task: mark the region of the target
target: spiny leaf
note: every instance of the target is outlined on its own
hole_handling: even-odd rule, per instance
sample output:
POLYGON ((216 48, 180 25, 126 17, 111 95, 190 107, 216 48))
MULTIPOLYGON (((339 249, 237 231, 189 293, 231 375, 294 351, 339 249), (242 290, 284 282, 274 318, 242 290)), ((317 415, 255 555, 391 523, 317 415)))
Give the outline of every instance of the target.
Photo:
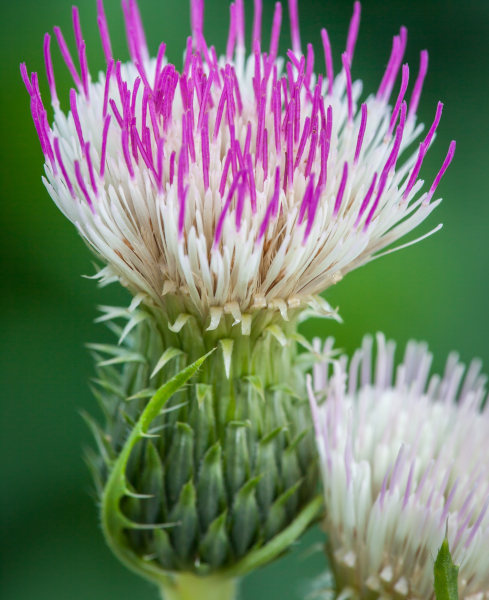
POLYGON ((130 569, 151 580, 163 580, 164 576, 159 567, 150 563, 142 563, 136 554, 128 545, 125 532, 127 528, 140 528, 140 524, 131 523, 121 512, 120 503, 125 494, 127 487, 125 472, 130 455, 137 442, 148 432, 152 422, 158 415, 167 402, 195 373, 209 355, 208 353, 181 371, 170 380, 160 387, 153 397, 148 403, 131 432, 115 462, 104 490, 101 501, 101 519, 103 532, 109 546, 117 557, 130 569))
POLYGON ((436 600, 458 600, 458 583, 457 585, 459 567, 453 563, 449 548, 448 540, 445 538, 439 550, 434 566, 434 584, 436 600))

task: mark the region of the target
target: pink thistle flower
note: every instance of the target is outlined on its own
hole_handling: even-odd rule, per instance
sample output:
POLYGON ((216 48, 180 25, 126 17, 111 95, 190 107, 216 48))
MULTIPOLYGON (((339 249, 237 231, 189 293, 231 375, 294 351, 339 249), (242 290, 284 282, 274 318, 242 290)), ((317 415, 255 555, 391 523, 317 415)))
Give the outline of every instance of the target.
MULTIPOLYGON (((427 600, 434 598, 433 564, 446 534, 454 562, 459 565, 459 598, 484 600, 489 597, 489 557, 486 550, 489 531, 489 465, 487 458, 487 441, 489 437, 489 412, 485 389, 486 378, 480 374, 480 361, 474 360, 464 376, 465 368, 454 354, 449 356, 443 376, 429 375, 432 358, 425 344, 409 342, 401 365, 394 368, 395 344, 379 334, 377 338, 377 356, 374 361, 371 338, 367 337, 348 365, 347 357, 341 357, 330 376, 331 365, 316 364, 313 384, 309 383, 311 404, 322 471, 326 513, 324 529, 328 537, 328 551, 335 574, 338 594, 343 598, 407 598, 427 600)), ((325 351, 330 351, 333 341, 326 341, 325 351)))
POLYGON ((251 52, 246 54, 243 0, 231 3, 229 35, 225 56, 218 58, 203 31, 204 0, 191 0, 192 31, 181 68, 168 62, 164 42, 151 59, 136 0, 122 0, 131 61, 123 64, 114 57, 102 0, 97 0, 98 22, 107 69, 92 81, 77 8, 72 9, 76 51, 73 56, 59 28, 53 28, 59 49, 73 80, 68 113, 61 111, 52 63, 50 33, 45 36, 44 53, 55 122, 50 126, 35 72, 30 75, 23 63, 20 70, 31 100, 32 116, 46 161, 44 182, 54 201, 107 266, 98 275, 103 282, 116 278, 147 303, 164 307, 168 294, 183 301, 185 310, 208 320, 213 309, 210 328, 219 326, 217 314, 232 313, 237 320, 259 308, 279 309, 284 316, 289 308, 321 307, 317 295, 353 269, 380 255, 381 251, 419 225, 441 201, 431 199, 455 151, 454 141, 433 184, 422 193, 423 181, 417 178, 441 117, 442 103, 438 105, 434 122, 415 153, 407 149, 421 136, 422 125, 417 124, 416 112, 427 67, 427 52, 421 52, 420 67, 408 102, 409 68, 403 61, 407 34, 404 28, 394 38, 391 56, 377 93, 361 100, 361 81, 355 80, 353 59, 360 18, 360 4, 356 1, 339 74, 334 74, 331 46, 325 28, 322 32, 326 75, 314 73, 315 55, 310 43, 305 51, 301 45, 297 0, 289 0, 292 46, 285 61, 277 56, 282 16, 281 5, 277 2, 268 47, 262 42, 261 0, 256 0, 251 52))

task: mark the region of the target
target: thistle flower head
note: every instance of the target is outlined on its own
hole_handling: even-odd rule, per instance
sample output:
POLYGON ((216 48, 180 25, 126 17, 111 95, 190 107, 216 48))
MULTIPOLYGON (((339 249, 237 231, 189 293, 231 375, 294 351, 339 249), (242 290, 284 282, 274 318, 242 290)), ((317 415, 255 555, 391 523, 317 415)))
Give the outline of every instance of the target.
POLYGON ((443 376, 429 375, 432 356, 424 344, 409 342, 403 361, 394 372, 394 343, 379 335, 377 341, 377 359, 373 361, 371 339, 367 337, 348 365, 345 357, 330 378, 327 365, 316 366, 314 384, 316 396, 310 391, 322 472, 327 515, 324 524, 328 537, 328 549, 337 579, 338 588, 345 592, 344 598, 414 598, 426 600, 434 598, 433 563, 446 533, 454 562, 459 565, 459 593, 461 598, 487 599, 489 587, 489 558, 486 550, 489 531, 489 465, 487 461, 487 441, 489 434, 489 415, 485 398, 485 378, 479 374, 480 361, 473 361, 464 378, 464 367, 455 355, 449 356, 443 376), (326 396, 323 403, 316 403, 321 395, 326 396))
POLYGON ((316 295, 421 223, 439 203, 431 198, 455 151, 454 141, 433 184, 421 194, 423 182, 417 178, 441 117, 441 102, 426 135, 415 118, 428 62, 427 51, 421 52, 420 67, 408 97, 410 70, 403 60, 408 35, 403 27, 393 40, 392 51, 377 92, 362 100, 362 84, 352 79, 353 59, 360 18, 360 3, 356 3, 339 72, 335 74, 327 30, 321 30, 325 63, 324 75, 310 43, 304 49, 300 40, 297 0, 289 0, 292 46, 285 61, 277 56, 283 9, 277 2, 268 46, 262 39, 262 0, 256 0, 250 52, 246 52, 243 0, 231 3, 229 34, 225 55, 219 58, 203 34, 203 0, 191 0, 192 36, 188 38, 181 67, 168 62, 162 42, 154 59, 150 57, 136 0, 122 0, 131 60, 123 65, 113 54, 102 0, 98 0, 98 23, 108 68, 93 81, 89 72, 78 10, 72 8, 78 67, 59 28, 53 28, 62 55, 74 81, 65 112, 60 108, 51 59, 51 36, 46 34, 44 42, 46 69, 55 121, 50 127, 39 89, 37 74, 20 67, 31 101, 32 115, 45 157, 45 185, 56 203, 107 266, 99 275, 104 282, 115 278, 148 303, 160 306, 172 295, 183 301, 186 309, 207 318, 214 329, 223 313, 230 313, 240 322, 242 315, 266 307, 282 312, 312 304, 316 295), (419 148, 407 150, 420 137, 419 148))

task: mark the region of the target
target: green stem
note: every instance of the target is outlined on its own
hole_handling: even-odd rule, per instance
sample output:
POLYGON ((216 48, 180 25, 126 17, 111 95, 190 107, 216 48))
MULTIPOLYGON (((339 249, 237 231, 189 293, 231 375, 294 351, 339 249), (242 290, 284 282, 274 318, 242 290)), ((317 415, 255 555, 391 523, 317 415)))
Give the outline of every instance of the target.
POLYGON ((168 584, 164 584, 161 588, 162 596, 164 600, 234 600, 236 596, 237 583, 236 579, 231 579, 215 575, 204 577, 200 577, 190 573, 183 573, 174 576, 168 584))

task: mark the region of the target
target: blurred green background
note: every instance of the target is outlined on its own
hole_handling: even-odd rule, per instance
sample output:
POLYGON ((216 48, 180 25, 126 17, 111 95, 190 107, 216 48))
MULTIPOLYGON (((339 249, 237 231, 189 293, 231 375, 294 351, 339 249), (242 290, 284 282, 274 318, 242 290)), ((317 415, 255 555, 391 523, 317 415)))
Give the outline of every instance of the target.
MULTIPOLYGON (((79 275, 93 273, 89 252, 50 200, 41 183, 42 161, 18 67, 21 60, 42 74, 45 95, 42 34, 60 24, 71 43, 70 3, 59 0, 22 0, 17 3, 2 3, 0 46, 3 66, 0 90, 2 200, 0 204, 2 273, 0 354, 1 358, 1 553, 0 596, 5 600, 156 599, 155 590, 123 569, 104 546, 81 449, 91 441, 78 409, 97 410, 86 383, 93 369, 83 343, 107 339, 107 331, 93 323, 97 304, 128 302, 125 294, 115 287, 102 290, 79 275)), ((488 324, 489 254, 486 241, 489 222, 489 130, 487 112, 489 92, 489 4, 487 0, 445 1, 413 0, 365 0, 352 75, 364 80, 366 91, 376 90, 390 51, 391 37, 402 23, 409 28, 408 54, 412 72, 417 71, 419 49, 430 49, 430 66, 419 113, 421 120, 431 122, 438 98, 446 103, 436 142, 421 173, 431 182, 452 138, 457 139, 457 157, 438 190, 445 200, 421 231, 426 231, 442 220, 444 229, 422 244, 375 262, 354 273, 329 292, 327 298, 341 309, 344 325, 315 321, 304 327, 306 334, 335 335, 339 345, 351 352, 365 333, 381 330, 402 344, 410 337, 428 340, 435 355, 435 366, 440 369, 449 350, 458 349, 464 361, 479 355, 489 368, 488 324)), ((242 586, 242 599, 304 598, 310 577, 319 574, 324 563, 320 552, 308 557, 306 550, 322 538, 317 532, 309 534, 288 558, 250 576, 242 586)), ((188 30, 188 3, 175 0, 139 0, 151 49, 155 51, 161 39, 167 41, 167 54, 179 64, 188 30)), ((339 0, 300 0, 302 42, 313 41, 318 50, 317 65, 322 68, 319 31, 323 25, 329 30, 338 69, 353 3, 339 0)), ((92 74, 104 65, 95 16, 95 0, 80 0, 81 17, 92 74)), ((224 51, 228 17, 227 1, 206 1, 206 35, 219 50, 224 51)), ((126 57, 121 13, 117 0, 105 1, 113 45, 118 56, 126 57)), ((68 89, 67 71, 54 51, 58 89, 68 89)), ((265 0, 264 23, 269 27, 274 3, 265 0)), ((288 22, 285 18, 282 51, 288 47, 288 22)))

